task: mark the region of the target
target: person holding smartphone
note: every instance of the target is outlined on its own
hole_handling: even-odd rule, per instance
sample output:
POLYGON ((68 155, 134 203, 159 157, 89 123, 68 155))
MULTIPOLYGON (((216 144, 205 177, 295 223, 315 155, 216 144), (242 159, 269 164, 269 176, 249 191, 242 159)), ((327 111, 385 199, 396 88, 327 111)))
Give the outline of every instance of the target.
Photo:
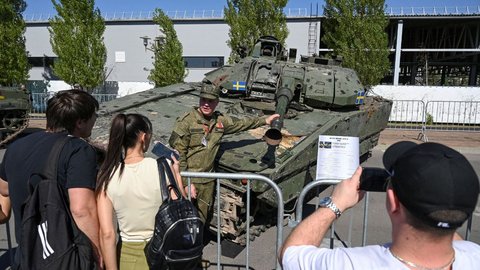
POLYGON ((408 140, 392 144, 385 152, 383 158, 384 167, 389 173, 386 191, 386 212, 392 224, 392 241, 388 243, 351 248, 319 248, 321 242, 331 225, 341 214, 357 204, 363 198, 365 190, 361 190, 360 176, 363 168, 358 168, 351 178, 344 180, 335 186, 331 196, 320 200, 320 208, 300 223, 290 234, 281 248, 280 260, 284 270, 297 269, 426 269, 446 270, 455 269, 477 269, 480 264, 480 246, 473 242, 461 240, 456 232, 471 216, 476 207, 480 189, 477 174, 465 156, 451 148, 437 143, 416 144, 408 140))
MULTIPOLYGON (((99 171, 96 193, 99 220, 100 224, 100 236, 101 250, 104 258, 106 269, 149 269, 144 252, 145 245, 153 235, 156 214, 162 202, 157 161, 144 155, 148 149, 152 135, 152 124, 148 118, 139 114, 119 114, 114 117, 111 125, 109 142, 105 159, 99 171), (122 243, 118 264, 116 248, 116 222, 113 216, 117 219, 122 243)), ((181 180, 178 161, 171 155, 172 167, 175 179, 167 179, 167 181, 177 181, 177 185, 181 185, 181 180)))
MULTIPOLYGON (((280 116, 277 114, 262 117, 240 118, 231 117, 215 110, 219 102, 219 88, 212 84, 207 84, 203 83, 200 95, 199 106, 186 113, 178 118, 172 132, 169 142, 170 145, 179 152, 180 160, 180 171, 203 172, 211 172, 214 168, 214 160, 220 146, 220 142, 223 135, 235 133, 269 124, 280 116)), ((194 202, 199 210, 201 218, 207 229, 213 213, 213 196, 215 188, 215 179, 207 179, 193 178, 190 191, 192 198, 196 199, 194 202)), ((183 181, 184 186, 187 186, 187 182, 183 181)))

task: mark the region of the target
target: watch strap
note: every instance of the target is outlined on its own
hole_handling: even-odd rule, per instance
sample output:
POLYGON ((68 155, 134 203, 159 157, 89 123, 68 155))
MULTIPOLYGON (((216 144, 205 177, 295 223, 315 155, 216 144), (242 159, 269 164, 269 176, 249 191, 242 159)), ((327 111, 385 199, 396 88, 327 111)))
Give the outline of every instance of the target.
POLYGON ((328 203, 323 205, 321 205, 321 207, 328 208, 333 211, 337 219, 338 218, 340 217, 342 213, 341 211, 336 205, 331 198, 332 197, 328 197, 328 203))
POLYGON ((331 203, 326 206, 327 207, 333 211, 336 216, 336 218, 339 218, 340 217, 342 213, 340 209, 333 203, 333 200, 331 203))

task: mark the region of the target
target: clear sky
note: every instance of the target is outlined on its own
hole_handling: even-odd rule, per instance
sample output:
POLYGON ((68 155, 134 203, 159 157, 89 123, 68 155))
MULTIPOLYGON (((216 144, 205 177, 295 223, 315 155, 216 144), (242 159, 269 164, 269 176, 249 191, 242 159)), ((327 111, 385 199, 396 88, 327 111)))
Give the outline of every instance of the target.
MULTIPOLYGON (((151 11, 159 7, 165 11, 173 11, 177 10, 181 11, 206 10, 221 10, 226 3, 226 0, 96 0, 96 5, 100 8, 101 12, 128 11, 151 11)), ((480 6, 480 0, 386 0, 387 7, 429 7, 480 6)), ((51 0, 27 0, 27 8, 24 14, 44 14, 55 13, 51 0)), ((299 0, 290 0, 287 5, 288 8, 309 8, 311 3, 315 4, 318 3, 320 9, 323 5, 325 1, 299 0)))

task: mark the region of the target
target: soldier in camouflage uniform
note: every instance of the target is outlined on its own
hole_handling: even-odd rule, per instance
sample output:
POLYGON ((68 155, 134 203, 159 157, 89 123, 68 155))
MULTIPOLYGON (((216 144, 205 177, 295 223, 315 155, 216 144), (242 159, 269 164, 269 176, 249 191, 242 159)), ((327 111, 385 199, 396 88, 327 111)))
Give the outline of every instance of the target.
MULTIPOLYGON (((178 118, 168 143, 180 153, 180 167, 181 171, 201 172, 212 172, 214 168, 214 160, 220 146, 220 141, 224 134, 230 134, 259 127, 266 124, 269 124, 280 116, 276 114, 266 117, 256 117, 239 119, 225 115, 215 110, 219 100, 219 89, 211 84, 204 84, 201 91, 199 107, 195 107, 189 112, 178 118)), ((213 202, 213 196, 215 188, 215 183, 214 179, 205 179, 193 178, 191 188, 192 198, 196 198, 195 204, 199 210, 201 218, 207 228, 212 216, 213 202)), ((183 179, 185 187, 187 184, 184 178, 183 179)))

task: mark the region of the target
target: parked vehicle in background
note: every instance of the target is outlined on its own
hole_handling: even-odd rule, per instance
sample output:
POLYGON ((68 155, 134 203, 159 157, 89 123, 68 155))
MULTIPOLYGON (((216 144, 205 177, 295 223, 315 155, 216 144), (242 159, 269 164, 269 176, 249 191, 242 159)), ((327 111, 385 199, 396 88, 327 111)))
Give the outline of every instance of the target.
POLYGON ((29 113, 31 109, 31 97, 29 92, 25 88, 11 87, 0 87, 0 130, 1 134, 0 139, 0 146, 5 144, 14 138, 24 130, 28 125, 29 117, 29 113))

